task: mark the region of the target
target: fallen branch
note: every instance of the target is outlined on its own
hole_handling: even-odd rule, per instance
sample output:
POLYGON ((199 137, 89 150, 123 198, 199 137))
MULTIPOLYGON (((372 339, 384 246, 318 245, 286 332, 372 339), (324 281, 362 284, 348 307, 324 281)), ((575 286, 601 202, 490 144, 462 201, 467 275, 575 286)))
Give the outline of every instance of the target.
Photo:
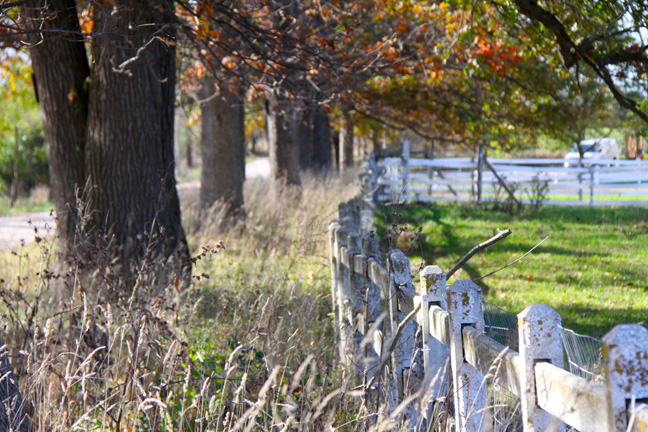
POLYGON ((451 278, 454 273, 465 265, 472 256, 488 247, 505 238, 512 233, 508 228, 506 231, 502 231, 495 236, 488 240, 476 246, 470 251, 448 272, 446 276, 446 280, 451 278))
POLYGON ((549 238, 549 236, 547 236, 541 241, 531 249, 528 251, 522 256, 514 261, 503 267, 488 274, 472 280, 472 282, 475 282, 485 278, 494 274, 515 264, 523 259, 532 252, 549 238))

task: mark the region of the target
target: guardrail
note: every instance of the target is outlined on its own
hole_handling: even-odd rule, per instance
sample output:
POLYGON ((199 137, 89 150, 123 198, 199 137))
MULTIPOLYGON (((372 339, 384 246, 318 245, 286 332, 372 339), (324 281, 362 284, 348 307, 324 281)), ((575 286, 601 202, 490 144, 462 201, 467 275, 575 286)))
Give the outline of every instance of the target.
POLYGON ((469 280, 460 280, 447 287, 445 274, 438 266, 428 266, 420 272, 420 285, 415 289, 412 279, 410 261, 400 250, 390 250, 385 266, 379 259, 377 236, 372 229, 374 201, 364 197, 375 188, 375 176, 364 174, 364 194, 339 205, 339 219, 330 224, 331 289, 340 356, 349 368, 361 375, 365 392, 376 396, 377 405, 386 405, 392 414, 397 413, 405 430, 415 430, 433 421, 435 406, 454 406, 456 431, 481 431, 494 418, 488 411, 488 386, 497 386, 519 397, 524 431, 563 430, 565 424, 582 431, 627 431, 648 431, 648 330, 640 325, 618 325, 603 338, 603 384, 595 383, 564 370, 565 362, 560 334, 561 317, 547 305, 532 305, 518 315, 519 353, 485 335, 484 304, 480 288, 469 280), (444 378, 448 375, 452 378, 450 387, 444 378))

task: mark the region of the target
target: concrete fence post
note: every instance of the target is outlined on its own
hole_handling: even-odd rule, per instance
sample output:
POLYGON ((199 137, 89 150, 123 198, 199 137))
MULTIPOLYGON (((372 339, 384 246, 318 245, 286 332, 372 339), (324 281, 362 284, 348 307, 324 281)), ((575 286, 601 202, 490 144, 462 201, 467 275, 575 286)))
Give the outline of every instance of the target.
MULTIPOLYGON (((404 291, 415 294, 410 271, 410 261, 401 250, 391 250, 390 255, 390 289, 388 301, 392 327, 392 337, 395 336, 399 325, 403 322, 407 315, 402 304, 404 300, 399 292, 404 291)), ((405 390, 410 383, 410 374, 415 344, 415 337, 417 325, 412 319, 403 329, 392 353, 392 369, 396 378, 398 400, 401 401, 405 394, 405 390)))
POLYGON ((521 372, 520 380, 521 392, 520 398, 524 432, 531 432, 552 430, 557 432, 566 430, 560 421, 547 412, 538 407, 537 400, 535 373, 535 366, 537 362, 548 362, 560 368, 564 368, 563 348, 559 330, 561 323, 560 315, 547 305, 533 305, 528 307, 518 315, 519 348, 521 372))
POLYGON ((380 353, 375 352, 373 346, 374 334, 369 334, 369 330, 378 319, 381 313, 381 303, 380 288, 369 279, 369 268, 370 260, 378 261, 378 236, 373 232, 367 232, 362 237, 362 253, 364 258, 363 291, 363 299, 362 314, 363 318, 362 327, 362 331, 364 338, 361 344, 363 347, 363 369, 365 377, 372 376, 378 366, 380 353))
POLYGON ((609 417, 610 421, 609 430, 620 431, 626 431, 630 415, 631 403, 633 396, 636 404, 645 403, 648 399, 648 330, 643 326, 636 324, 616 325, 603 339, 603 355, 609 417))
POLYGON ((340 278, 338 271, 339 270, 337 258, 339 256, 339 252, 337 248, 336 237, 336 231, 341 228, 341 226, 338 221, 333 221, 329 226, 329 240, 330 262, 329 260, 331 275, 331 296, 334 328, 336 337, 336 340, 339 340, 339 324, 338 295, 339 287, 338 282, 340 278))
POLYGON ((354 257, 361 254, 361 238, 359 232, 353 232, 348 235, 347 239, 349 262, 349 284, 350 290, 349 294, 350 302, 347 308, 349 322, 353 323, 358 315, 362 310, 362 305, 364 296, 363 289, 363 275, 355 272, 353 268, 354 266, 354 257))
POLYGON ((446 377, 449 359, 449 348, 431 335, 431 328, 430 313, 436 307, 447 311, 446 286, 446 274, 439 266, 427 266, 420 272, 420 284, 418 290, 421 303, 421 309, 419 313, 419 320, 421 324, 425 377, 425 384, 427 388, 426 396, 431 402, 444 394, 443 384, 446 377))
POLYGON ((484 332, 484 323, 481 288, 469 280, 461 280, 454 283, 448 290, 448 309, 450 321, 451 335, 450 353, 453 378, 453 388, 456 417, 457 431, 466 432, 482 431, 487 403, 487 385, 486 378, 474 367, 465 361, 463 338, 463 327, 472 326, 479 331, 484 332))
POLYGON ((336 282, 337 288, 337 297, 338 323, 340 339, 339 350, 341 359, 346 359, 346 363, 350 362, 347 356, 348 350, 349 328, 346 312, 346 304, 350 298, 348 295, 350 289, 348 285, 349 278, 348 273, 348 269, 342 262, 342 248, 347 248, 347 230, 343 227, 339 227, 335 232, 335 243, 337 274, 337 278, 336 282))
POLYGON ((380 288, 369 279, 368 270, 369 260, 374 260, 377 262, 379 259, 378 236, 373 232, 367 232, 362 237, 362 252, 365 258, 365 282, 364 287, 365 291, 364 295, 365 295, 366 310, 365 314, 368 326, 375 323, 381 313, 381 305, 380 288))

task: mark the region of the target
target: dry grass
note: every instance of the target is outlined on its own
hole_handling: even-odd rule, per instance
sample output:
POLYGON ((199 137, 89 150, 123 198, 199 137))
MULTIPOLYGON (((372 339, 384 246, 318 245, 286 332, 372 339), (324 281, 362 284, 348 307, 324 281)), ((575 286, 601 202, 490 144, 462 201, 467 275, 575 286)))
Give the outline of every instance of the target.
MULTIPOLYGON (((362 392, 362 383, 339 362, 331 313, 327 231, 329 221, 335 216, 338 203, 352 197, 355 188, 337 178, 307 178, 300 191, 290 190, 273 197, 266 181, 256 181, 246 185, 246 220, 222 229, 219 207, 201 215, 195 203, 185 202, 186 226, 202 227, 189 233, 196 252, 192 284, 184 288, 159 262, 144 262, 134 283, 128 284, 113 278, 110 262, 100 262, 102 270, 89 275, 78 268, 52 270, 52 245, 45 239, 16 253, 0 253, 0 299, 4 333, 0 337, 6 343, 35 432, 88 430, 101 431, 366 431, 403 430, 403 413, 421 426, 424 419, 411 414, 413 406, 431 402, 425 386, 413 386, 400 406, 386 396, 394 382, 382 381, 382 395, 362 392)), ((434 405, 434 419, 426 430, 444 430, 450 421, 442 403, 434 405)))
MULTIPOLYGON (((326 229, 340 201, 349 198, 354 191, 338 179, 308 178, 299 192, 292 190, 272 199, 266 182, 256 182, 246 187, 247 220, 224 230, 217 230, 218 210, 200 216, 202 229, 191 234, 196 244, 210 243, 198 249, 193 284, 183 289, 172 276, 161 280, 162 264, 151 262, 142 266, 134 286, 111 278, 110 263, 105 263, 103 270, 82 277, 79 267, 53 271, 51 246, 46 240, 0 258, 0 292, 4 333, 0 336, 7 345, 35 431, 91 430, 108 431, 144 431, 327 430, 334 424, 344 430, 355 430, 366 423, 357 420, 369 413, 337 362, 330 312, 331 302, 327 263, 326 229), (214 246, 221 239, 227 249, 214 246)), ((189 218, 199 216, 190 207, 183 213, 189 218)))

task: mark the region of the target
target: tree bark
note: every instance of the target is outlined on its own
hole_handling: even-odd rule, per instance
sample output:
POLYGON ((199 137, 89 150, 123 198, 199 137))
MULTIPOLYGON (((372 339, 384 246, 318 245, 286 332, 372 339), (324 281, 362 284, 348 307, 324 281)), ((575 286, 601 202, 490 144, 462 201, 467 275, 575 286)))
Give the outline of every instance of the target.
POLYGON ((185 236, 181 226, 179 200, 175 186, 173 142, 173 117, 175 82, 175 47, 167 41, 174 39, 172 1, 121 1, 118 7, 96 4, 93 17, 95 29, 101 29, 92 39, 93 68, 90 72, 74 0, 30 0, 22 9, 28 25, 35 31, 42 27, 53 31, 31 34, 32 41, 37 43, 30 50, 44 122, 53 191, 59 222, 60 247, 65 261, 73 254, 82 226, 89 235, 82 243, 91 248, 110 244, 110 253, 125 266, 140 259, 146 250, 168 256, 181 249, 181 256, 188 258, 185 236), (78 224, 75 215, 77 189, 87 189, 84 198, 88 224, 78 224))
POLYGON ((30 429, 30 422, 23 409, 23 399, 18 387, 17 381, 8 358, 6 346, 0 340, 0 430, 5 431, 28 432, 30 429))
POLYGON ((299 173, 299 148, 295 143, 294 118, 295 112, 290 101, 287 101, 271 93, 268 97, 266 105, 266 122, 268 133, 270 166, 271 176, 275 189, 280 188, 286 185, 301 185, 299 173))
POLYGON ((296 122, 295 127, 297 144, 299 148, 300 166, 302 170, 307 170, 313 168, 314 160, 314 152, 313 131, 311 119, 311 109, 307 107, 295 107, 295 118, 296 122))
POLYGON ((73 250, 77 218, 77 187, 82 193, 86 183, 86 175, 84 164, 88 109, 88 95, 85 86, 90 70, 83 40, 78 36, 80 29, 75 0, 28 0, 21 10, 27 30, 35 32, 29 35, 29 49, 44 126, 50 175, 51 189, 57 215, 58 252, 64 257, 75 252, 73 250), (36 33, 42 25, 46 29, 60 29, 61 33, 50 32, 36 33))
POLYGON ((175 165, 173 147, 175 72, 175 46, 163 40, 173 40, 175 35, 171 22, 174 3, 170 0, 145 2, 130 0, 122 2, 120 9, 96 8, 94 16, 94 25, 104 31, 93 40, 94 67, 90 76, 87 145, 85 161, 89 171, 90 194, 93 226, 101 233, 107 233, 116 240, 119 249, 117 253, 123 264, 150 251, 167 256, 179 248, 186 250, 186 240, 181 224, 180 209, 174 174, 175 165))
POLYGON ((342 172, 354 167, 354 122, 349 110, 343 111, 342 124, 340 130, 340 165, 342 172))
POLYGON ((215 87, 215 81, 212 75, 205 79, 200 96, 205 102, 201 104, 202 117, 201 124, 201 137, 202 167, 200 197, 201 208, 208 209, 221 200, 228 208, 226 213, 230 216, 234 216, 242 211, 243 201, 243 185, 245 177, 245 143, 244 120, 244 102, 240 94, 234 94, 224 84, 219 91, 215 87))
POLYGON ((311 116, 313 148, 313 166, 319 170, 330 170, 332 166, 333 150, 331 139, 331 131, 328 114, 322 106, 316 106, 311 111, 311 116))

